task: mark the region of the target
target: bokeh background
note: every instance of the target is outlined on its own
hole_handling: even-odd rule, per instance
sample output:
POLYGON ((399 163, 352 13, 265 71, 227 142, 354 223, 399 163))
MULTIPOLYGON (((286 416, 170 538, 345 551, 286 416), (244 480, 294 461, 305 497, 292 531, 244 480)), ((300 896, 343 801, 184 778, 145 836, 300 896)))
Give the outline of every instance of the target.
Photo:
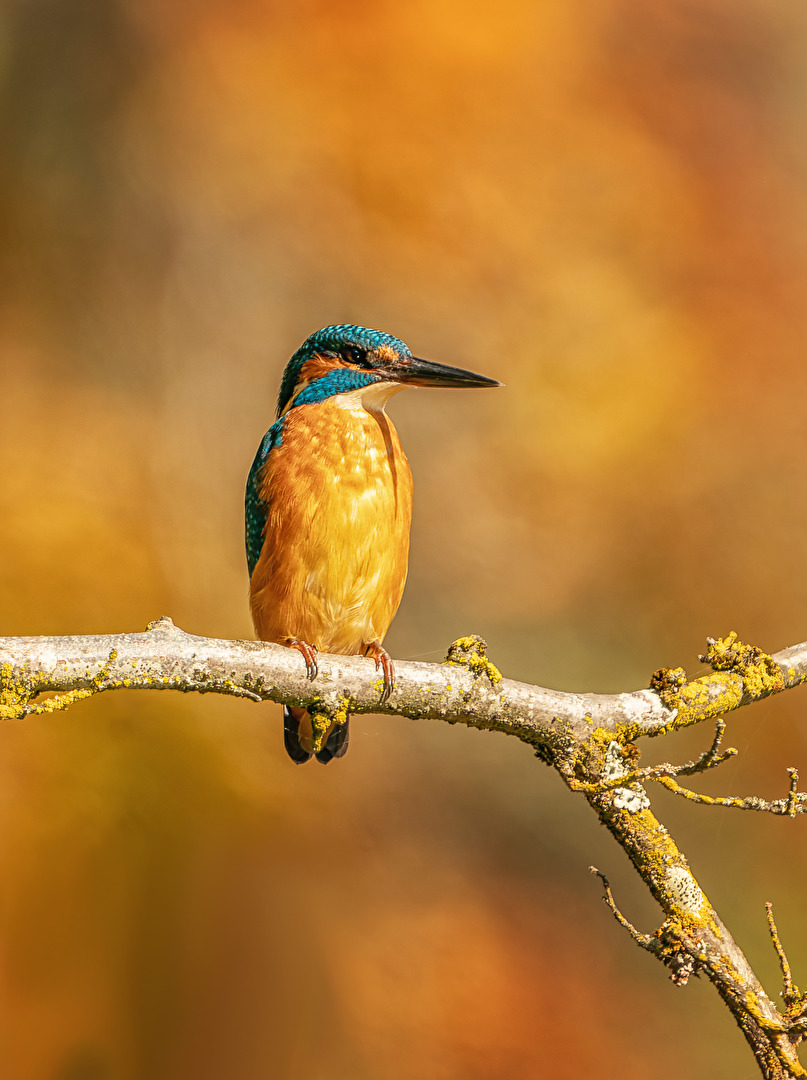
MULTIPOLYGON (((697 669, 704 638, 733 630, 772 651, 807 637, 807 523, 804 404, 807 393, 807 8, 790 0, 497 0, 173 0, 4 0, 0 15, 0 634, 136 631, 163 612, 199 635, 250 637, 242 532, 243 479, 272 412, 283 363, 308 332, 332 322, 356 321, 400 335, 420 355, 482 371, 507 383, 503 391, 404 393, 390 406, 416 474, 416 506, 409 586, 387 643, 394 656, 438 661, 457 635, 480 632, 507 675, 563 689, 609 691, 642 687, 660 664, 697 669)), ((755 1063, 709 985, 677 989, 613 922, 586 867, 593 862, 609 873, 622 908, 645 930, 659 914, 593 815, 515 740, 426 722, 356 717, 349 756, 331 768, 295 768, 283 755, 277 707, 130 692, 2 727, 0 755, 0 1071, 5 1080, 511 1080, 546 1077, 755 1077, 755 1063)), ((762 904, 771 899, 799 981, 807 979, 805 823, 679 804, 662 791, 655 804, 772 994, 780 987, 762 904)), ((742 753, 701 787, 776 798, 787 790, 786 765, 807 766, 803 693, 793 693, 731 717, 730 738, 742 753)), ((689 757, 710 741, 706 730, 645 748, 645 761, 689 757)))

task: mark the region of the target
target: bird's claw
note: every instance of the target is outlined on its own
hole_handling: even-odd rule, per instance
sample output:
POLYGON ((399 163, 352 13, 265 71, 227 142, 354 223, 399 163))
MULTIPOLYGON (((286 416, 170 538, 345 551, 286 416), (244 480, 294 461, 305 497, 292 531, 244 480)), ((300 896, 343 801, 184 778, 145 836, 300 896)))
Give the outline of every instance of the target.
POLYGON ((372 658, 375 662, 376 670, 383 669, 383 675, 384 687, 380 699, 380 704, 384 704, 389 699, 394 687, 394 663, 388 652, 377 641, 368 645, 365 650, 365 655, 372 658))
POLYGON ((298 639, 292 639, 288 641, 288 647, 298 650, 302 655, 305 661, 307 678, 312 681, 315 679, 318 673, 318 666, 316 660, 316 656, 318 652, 317 646, 298 639))

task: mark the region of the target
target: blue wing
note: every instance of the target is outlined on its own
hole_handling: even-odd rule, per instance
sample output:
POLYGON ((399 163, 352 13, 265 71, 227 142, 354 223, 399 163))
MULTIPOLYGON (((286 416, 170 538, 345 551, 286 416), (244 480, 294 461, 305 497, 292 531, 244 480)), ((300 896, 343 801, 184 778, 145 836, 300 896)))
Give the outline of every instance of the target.
POLYGON ((248 568, 250 577, 260 556, 264 540, 264 532, 267 518, 268 506, 260 497, 260 473, 272 451, 281 445, 283 420, 279 419, 266 433, 259 447, 248 475, 245 494, 245 542, 248 568))

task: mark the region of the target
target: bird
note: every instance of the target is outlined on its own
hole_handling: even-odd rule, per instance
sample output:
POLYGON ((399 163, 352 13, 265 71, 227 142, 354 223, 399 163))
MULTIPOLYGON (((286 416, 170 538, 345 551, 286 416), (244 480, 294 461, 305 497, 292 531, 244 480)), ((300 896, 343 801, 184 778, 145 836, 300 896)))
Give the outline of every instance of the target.
MULTIPOLYGON (((398 435, 384 408, 397 392, 410 387, 470 388, 503 385, 487 376, 415 357, 405 343, 390 334, 358 325, 341 324, 324 327, 309 336, 290 358, 282 375, 275 421, 262 439, 249 472, 245 491, 245 543, 250 582, 250 608, 257 638, 300 651, 310 680, 317 676, 317 652, 369 656, 383 672, 382 704, 393 690, 394 663, 382 643, 401 600, 407 575, 412 501, 412 474, 398 435)), ((348 718, 332 719, 326 731, 314 724, 308 709, 284 705, 284 746, 291 760, 300 765, 314 757, 323 765, 346 754, 349 738, 348 718)))

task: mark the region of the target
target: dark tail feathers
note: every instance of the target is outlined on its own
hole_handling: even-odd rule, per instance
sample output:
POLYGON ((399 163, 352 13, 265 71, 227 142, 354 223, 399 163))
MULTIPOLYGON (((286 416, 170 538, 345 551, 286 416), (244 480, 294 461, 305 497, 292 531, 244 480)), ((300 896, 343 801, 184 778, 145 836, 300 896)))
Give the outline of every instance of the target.
POLYGON ((313 751, 313 738, 310 714, 304 709, 283 705, 284 731, 284 741, 286 752, 295 763, 302 764, 310 760, 313 755, 321 763, 326 764, 335 758, 340 758, 346 753, 349 743, 349 717, 342 723, 333 725, 330 730, 321 749, 315 755, 313 751))

